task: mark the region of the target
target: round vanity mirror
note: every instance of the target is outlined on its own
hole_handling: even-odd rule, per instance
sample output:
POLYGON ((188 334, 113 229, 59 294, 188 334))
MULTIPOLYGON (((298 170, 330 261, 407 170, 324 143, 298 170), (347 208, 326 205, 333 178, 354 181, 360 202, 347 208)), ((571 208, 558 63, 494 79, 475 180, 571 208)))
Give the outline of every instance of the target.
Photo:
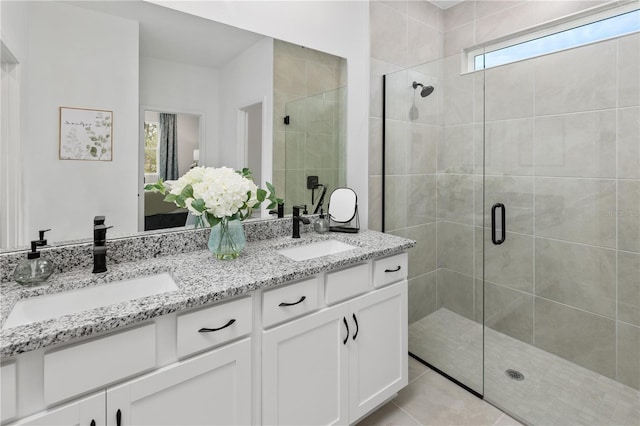
POLYGON ((328 210, 330 218, 335 222, 342 223, 350 222, 356 216, 357 210, 357 195, 351 188, 337 188, 331 193, 328 210))

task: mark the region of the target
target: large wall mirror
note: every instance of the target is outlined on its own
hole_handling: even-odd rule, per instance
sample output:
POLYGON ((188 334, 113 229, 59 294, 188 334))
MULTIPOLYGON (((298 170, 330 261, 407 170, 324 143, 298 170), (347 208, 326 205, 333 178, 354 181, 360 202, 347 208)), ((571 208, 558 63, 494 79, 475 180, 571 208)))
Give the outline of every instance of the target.
POLYGON ((93 215, 106 215, 111 238, 174 225, 182 220, 171 216, 159 224, 148 218, 152 215, 181 213, 145 196, 144 182, 158 178, 159 147, 150 141, 163 120, 177 120, 177 176, 195 165, 240 167, 251 166, 259 186, 272 181, 286 205, 307 204, 313 210, 319 203, 319 194, 345 184, 346 114, 346 59, 142 1, 2 1, 2 106, 0 110, 2 134, 0 196, 3 200, 0 215, 0 249, 22 248, 42 229, 49 229, 49 244, 90 238, 93 215), (60 146, 70 139, 62 131, 60 107, 111 112, 111 159, 60 159, 60 146))

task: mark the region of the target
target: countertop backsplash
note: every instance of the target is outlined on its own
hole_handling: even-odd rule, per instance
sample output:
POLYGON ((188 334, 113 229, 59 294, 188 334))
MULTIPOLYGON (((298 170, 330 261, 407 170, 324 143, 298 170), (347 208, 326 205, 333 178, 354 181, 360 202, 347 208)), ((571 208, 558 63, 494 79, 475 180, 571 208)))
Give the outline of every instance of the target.
MULTIPOLYGON (((128 237, 118 237, 107 240, 107 266, 124 262, 129 262, 206 249, 210 231, 209 227, 201 229, 189 229, 167 232, 156 232, 136 235, 128 237)), ((42 257, 51 260, 54 265, 54 274, 69 272, 80 269, 91 269, 93 264, 92 241, 87 241, 41 248, 42 257)), ((251 221, 243 223, 246 239, 249 242, 281 237, 289 235, 292 231, 292 217, 285 218, 251 221)), ((0 253, 0 283, 11 282, 13 278, 13 272, 18 263, 26 259, 27 250, 20 251, 0 253)), ((312 225, 301 225, 301 233, 313 231, 312 225)), ((310 215, 311 220, 316 216, 310 215)))

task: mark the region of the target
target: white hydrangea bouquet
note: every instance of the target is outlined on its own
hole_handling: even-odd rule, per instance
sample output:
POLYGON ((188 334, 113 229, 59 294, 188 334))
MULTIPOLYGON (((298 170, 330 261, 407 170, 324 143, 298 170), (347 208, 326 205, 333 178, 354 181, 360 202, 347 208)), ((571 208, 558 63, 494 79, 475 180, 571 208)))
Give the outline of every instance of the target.
POLYGON ((169 184, 161 180, 153 184, 146 185, 145 189, 161 193, 165 195, 164 201, 175 203, 178 207, 187 208, 190 213, 200 218, 212 228, 209 247, 219 259, 225 259, 236 258, 244 246, 244 235, 240 221, 244 220, 251 216, 254 209, 258 208, 265 200, 271 201, 267 209, 272 209, 283 200, 276 198, 274 186, 267 182, 268 194, 266 190, 261 189, 254 183, 250 170, 246 168, 239 171, 225 167, 216 168, 200 166, 192 169, 176 181, 169 184))

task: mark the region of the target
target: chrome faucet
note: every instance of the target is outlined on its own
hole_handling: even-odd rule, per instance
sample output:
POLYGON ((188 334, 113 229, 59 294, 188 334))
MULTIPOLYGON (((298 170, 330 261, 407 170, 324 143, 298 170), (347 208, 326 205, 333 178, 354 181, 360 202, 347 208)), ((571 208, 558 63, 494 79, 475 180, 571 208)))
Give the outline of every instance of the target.
POLYGON ((107 272, 106 261, 106 255, 107 251, 106 240, 106 230, 112 227, 104 225, 105 220, 105 216, 94 216, 94 233, 93 256, 93 273, 107 272))
POLYGON ((300 216, 300 208, 306 213, 307 208, 305 204, 302 206, 293 206, 293 233, 292 238, 300 238, 300 222, 306 224, 310 224, 310 220, 308 218, 300 216))

